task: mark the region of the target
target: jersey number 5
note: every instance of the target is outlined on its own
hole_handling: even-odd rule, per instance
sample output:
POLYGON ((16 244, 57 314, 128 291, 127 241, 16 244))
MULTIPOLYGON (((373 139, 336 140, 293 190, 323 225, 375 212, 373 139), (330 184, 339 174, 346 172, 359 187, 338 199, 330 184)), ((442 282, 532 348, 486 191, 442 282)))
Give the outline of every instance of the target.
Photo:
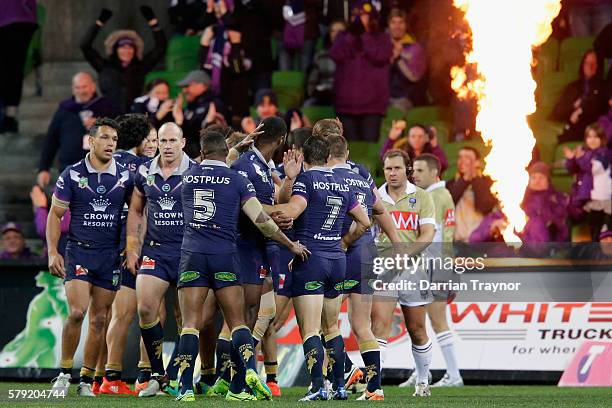
POLYGON ((340 212, 342 205, 343 201, 341 197, 328 196, 326 205, 331 208, 329 213, 326 219, 323 224, 322 229, 325 230, 331 230, 340 212))
POLYGON ((196 189, 192 192, 194 193, 194 220, 199 221, 207 221, 211 219, 215 214, 216 208, 214 201, 214 190, 204 189, 196 189))

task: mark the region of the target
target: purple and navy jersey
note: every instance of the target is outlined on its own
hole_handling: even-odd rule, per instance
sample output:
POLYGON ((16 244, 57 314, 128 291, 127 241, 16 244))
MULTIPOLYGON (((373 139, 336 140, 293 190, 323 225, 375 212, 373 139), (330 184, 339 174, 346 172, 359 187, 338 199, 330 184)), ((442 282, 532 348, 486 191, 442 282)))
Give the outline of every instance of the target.
POLYGON ((69 242, 76 242, 94 248, 119 248, 119 243, 121 223, 121 213, 125 204, 131 195, 133 187, 133 176, 125 167, 112 160, 107 170, 99 172, 94 169, 89 162, 89 155, 86 158, 66 168, 57 180, 54 194, 55 198, 65 203, 70 210, 71 216, 69 232, 69 242))
MULTIPOLYGON (((133 178, 136 175, 138 167, 144 162, 144 158, 136 155, 130 151, 122 150, 118 150, 112 155, 116 162, 122 165, 129 170, 133 178)), ((125 247, 126 243, 126 232, 127 218, 129 209, 127 203, 125 204, 121 216, 121 224, 120 249, 122 252, 125 247)))
MULTIPOLYGON (((372 209, 376 199, 369 183, 361 176, 352 170, 349 164, 336 165, 332 169, 335 175, 343 180, 351 189, 357 200, 370 219, 372 216, 372 209)), ((350 246, 353 247, 359 245, 373 242, 373 237, 369 230, 350 246)), ((342 232, 343 235, 347 233, 353 221, 351 217, 347 214, 344 216, 342 232)))
POLYGON ((140 166, 135 179, 135 188, 145 197, 147 205, 147 228, 143 244, 158 248, 162 253, 175 256, 179 253, 183 239, 184 223, 181 191, 182 183, 182 175, 193 166, 198 165, 184 153, 180 165, 168 178, 164 178, 159 162, 160 156, 156 157, 140 166))
POLYGON ((248 179, 231 169, 223 162, 212 160, 205 160, 199 165, 193 166, 183 174, 182 187, 182 198, 185 228, 182 246, 182 250, 207 254, 215 254, 234 253, 236 249, 237 223, 243 203, 257 195, 255 189, 248 179))
POLYGON ((348 160, 346 162, 350 167, 351 170, 359 175, 364 178, 369 185, 371 190, 374 191, 376 187, 375 181, 370 173, 364 165, 348 160))
POLYGON ((294 182, 292 196, 302 196, 307 202, 307 207, 294 223, 296 238, 314 254, 330 259, 339 258, 345 256, 341 246, 343 223, 346 213, 359 204, 354 193, 342 178, 335 175, 331 169, 322 167, 313 167, 298 176, 294 182))

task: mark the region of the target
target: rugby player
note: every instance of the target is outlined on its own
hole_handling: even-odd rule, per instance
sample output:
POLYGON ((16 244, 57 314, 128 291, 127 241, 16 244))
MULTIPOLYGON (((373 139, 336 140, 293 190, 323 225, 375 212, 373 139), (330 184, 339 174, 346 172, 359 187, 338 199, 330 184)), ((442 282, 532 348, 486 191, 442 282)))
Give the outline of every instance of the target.
POLYGON ((67 391, 70 381, 74 355, 80 339, 81 327, 85 314, 90 317, 77 396, 95 397, 92 388, 95 364, 104 342, 104 331, 113 300, 121 283, 119 239, 121 224, 121 212, 132 191, 133 180, 128 169, 116 162, 113 157, 118 141, 118 124, 110 119, 103 118, 97 120, 90 129, 89 142, 91 149, 84 159, 64 170, 57 181, 46 229, 50 273, 65 279, 66 294, 70 311, 62 332, 62 355, 60 363, 60 373, 54 381, 53 389, 67 391), (57 247, 60 234, 60 220, 68 208, 71 214, 69 237, 64 259, 58 252, 57 247))
POLYGON ((209 289, 213 290, 231 332, 231 344, 232 364, 237 368, 226 396, 227 400, 271 399, 270 391, 255 370, 255 357, 251 332, 245 325, 245 306, 239 266, 236 254, 236 232, 239 213, 244 212, 266 237, 276 240, 288 247, 300 259, 306 259, 310 253, 302 244, 290 241, 266 213, 255 196, 255 189, 245 177, 228 168, 225 162, 228 152, 224 136, 217 132, 208 132, 201 140, 201 151, 202 163, 183 174, 182 197, 185 227, 179 271, 179 300, 183 323, 179 345, 178 360, 182 369, 181 388, 177 401, 195 401, 193 390, 193 372, 198 349, 198 336, 203 320, 202 310, 209 289), (247 385, 255 395, 245 391, 247 385))
MULTIPOLYGON (((401 241, 407 243, 407 248, 404 253, 408 256, 418 256, 428 247, 434 238, 435 228, 435 209, 433 201, 429 193, 411 183, 412 163, 406 152, 399 150, 389 150, 383 157, 384 172, 386 182, 379 190, 383 203, 392 216, 401 241)), ((431 293, 418 291, 401 291, 397 294, 408 332, 412 341, 412 352, 415 362, 417 377, 414 396, 430 396, 428 379, 432 345, 425 328, 425 306, 431 302, 431 293)), ((384 352, 391 327, 392 316, 396 302, 375 294, 372 309, 372 330, 381 347, 381 356, 384 365, 384 352)), ((381 234, 379 238, 380 256, 385 256, 390 246, 389 236, 381 234)), ((420 270, 420 274, 426 273, 420 270)))
MULTIPOLYGON (((453 241, 455 226, 455 207, 451 194, 445 187, 445 182, 440 180, 440 173, 441 167, 438 158, 434 155, 426 153, 415 158, 413 162, 413 177, 415 184, 430 193, 435 205, 436 232, 434 238, 435 245, 442 245, 437 252, 442 256, 450 253, 450 246, 453 241)), ((453 295, 447 291, 433 291, 434 302, 426 306, 427 312, 436 335, 436 339, 441 350, 447 367, 446 372, 442 378, 431 387, 454 387, 463 386, 463 381, 458 368, 454 337, 449 328, 446 317, 446 305, 453 295)), ((416 379, 416 370, 408 380, 399 386, 414 386, 416 379)), ((438 276, 438 281, 446 281, 448 277, 438 276)), ((436 280, 437 269, 433 269, 433 280, 436 280)))
MULTIPOLYGON (((325 337, 336 387, 332 392, 332 399, 346 400, 347 396, 344 380, 344 343, 338 327, 338 322, 346 264, 346 257, 343 251, 361 236, 370 226, 368 215, 359 204, 353 191, 341 178, 337 177, 327 165, 330 149, 329 141, 321 136, 312 136, 303 144, 304 171, 295 180, 291 197, 288 203, 274 206, 273 211, 281 211, 287 216, 296 220, 294 226, 296 237, 310 248, 312 255, 307 261, 297 259, 293 260, 291 288, 294 306, 302 339, 307 368, 311 378, 311 388, 302 401, 328 400, 328 393, 324 386, 323 371, 324 350, 320 334, 321 328, 325 337), (346 234, 342 235, 343 221, 346 212, 355 220, 346 234)), ((301 166, 301 159, 296 164, 301 166)))
POLYGON ((167 122, 159 130, 159 155, 139 167, 130 206, 127 225, 126 265, 132 274, 138 273, 136 279, 136 291, 138 306, 139 323, 143 340, 151 366, 152 375, 145 388, 141 389, 138 396, 143 397, 153 396, 167 385, 162 359, 162 351, 164 335, 159 313, 166 292, 170 286, 176 286, 178 279, 178 272, 183 234, 183 216, 181 198, 182 174, 195 164, 183 151, 185 141, 181 128, 173 122, 167 122), (145 227, 147 231, 143 242, 140 237, 145 227), (145 220, 145 207, 147 211, 145 220))

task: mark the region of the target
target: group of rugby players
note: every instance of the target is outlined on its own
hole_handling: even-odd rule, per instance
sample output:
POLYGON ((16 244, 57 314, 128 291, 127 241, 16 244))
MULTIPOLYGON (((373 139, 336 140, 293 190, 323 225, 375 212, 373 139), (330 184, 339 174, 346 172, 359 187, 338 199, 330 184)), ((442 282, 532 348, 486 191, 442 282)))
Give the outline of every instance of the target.
POLYGON ((47 238, 50 273, 64 279, 70 313, 63 327, 60 370, 53 389, 68 389, 83 322, 87 312, 88 326, 77 395, 93 397, 98 394, 135 394, 143 398, 166 392, 180 401, 194 401, 196 393, 234 400, 266 400, 281 394, 276 379, 276 334, 293 306, 303 342, 304 358, 312 382, 303 400, 347 400, 347 390, 361 380, 367 384, 358 400, 384 400, 380 373, 398 299, 410 335, 415 363, 414 396, 430 396, 429 371, 433 346, 425 329, 425 316, 428 311, 449 370, 439 386, 461 385, 451 334, 445 320, 446 294, 434 303, 428 291, 400 291, 377 297, 371 283, 374 258, 399 252, 416 257, 432 243, 452 236, 454 209, 451 197, 439 178, 440 166, 435 156, 423 155, 412 162, 405 152, 393 150, 384 155, 385 184, 378 189, 364 166, 351 162, 341 123, 336 119, 322 119, 311 128, 294 129, 289 135, 283 119, 266 118, 254 132, 232 147, 231 129, 214 126, 201 130, 201 155, 194 161, 184 153, 185 139, 179 126, 169 122, 154 130, 144 115, 130 114, 114 119, 97 119, 89 134, 90 151, 84 159, 64 170, 57 181, 47 224, 47 238), (121 379, 121 366, 129 325, 137 312, 141 331, 139 373, 134 392, 121 379), (178 288, 178 304, 174 307, 180 338, 166 368, 162 362, 165 317, 165 295, 170 286, 178 288), (338 324, 341 303, 348 298, 350 326, 359 344, 364 372, 349 360, 338 324), (68 244, 63 255, 57 252, 61 220, 68 209, 71 215, 68 244), (266 382, 256 373, 256 348, 259 343, 265 356, 266 382), (194 366, 199 353, 201 361, 200 382, 194 384, 194 366), (284 149, 283 163, 276 166, 271 158, 284 149), (215 320, 219 310, 225 322, 217 334, 215 320))

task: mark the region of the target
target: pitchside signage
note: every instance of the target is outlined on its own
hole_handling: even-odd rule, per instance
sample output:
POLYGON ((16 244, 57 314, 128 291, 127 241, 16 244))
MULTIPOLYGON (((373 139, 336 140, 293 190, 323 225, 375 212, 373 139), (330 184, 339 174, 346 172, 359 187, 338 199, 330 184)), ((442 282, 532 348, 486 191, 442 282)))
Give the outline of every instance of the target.
POLYGON ((612 386, 612 342, 608 342, 586 341, 580 348, 563 374, 558 386, 612 386))

